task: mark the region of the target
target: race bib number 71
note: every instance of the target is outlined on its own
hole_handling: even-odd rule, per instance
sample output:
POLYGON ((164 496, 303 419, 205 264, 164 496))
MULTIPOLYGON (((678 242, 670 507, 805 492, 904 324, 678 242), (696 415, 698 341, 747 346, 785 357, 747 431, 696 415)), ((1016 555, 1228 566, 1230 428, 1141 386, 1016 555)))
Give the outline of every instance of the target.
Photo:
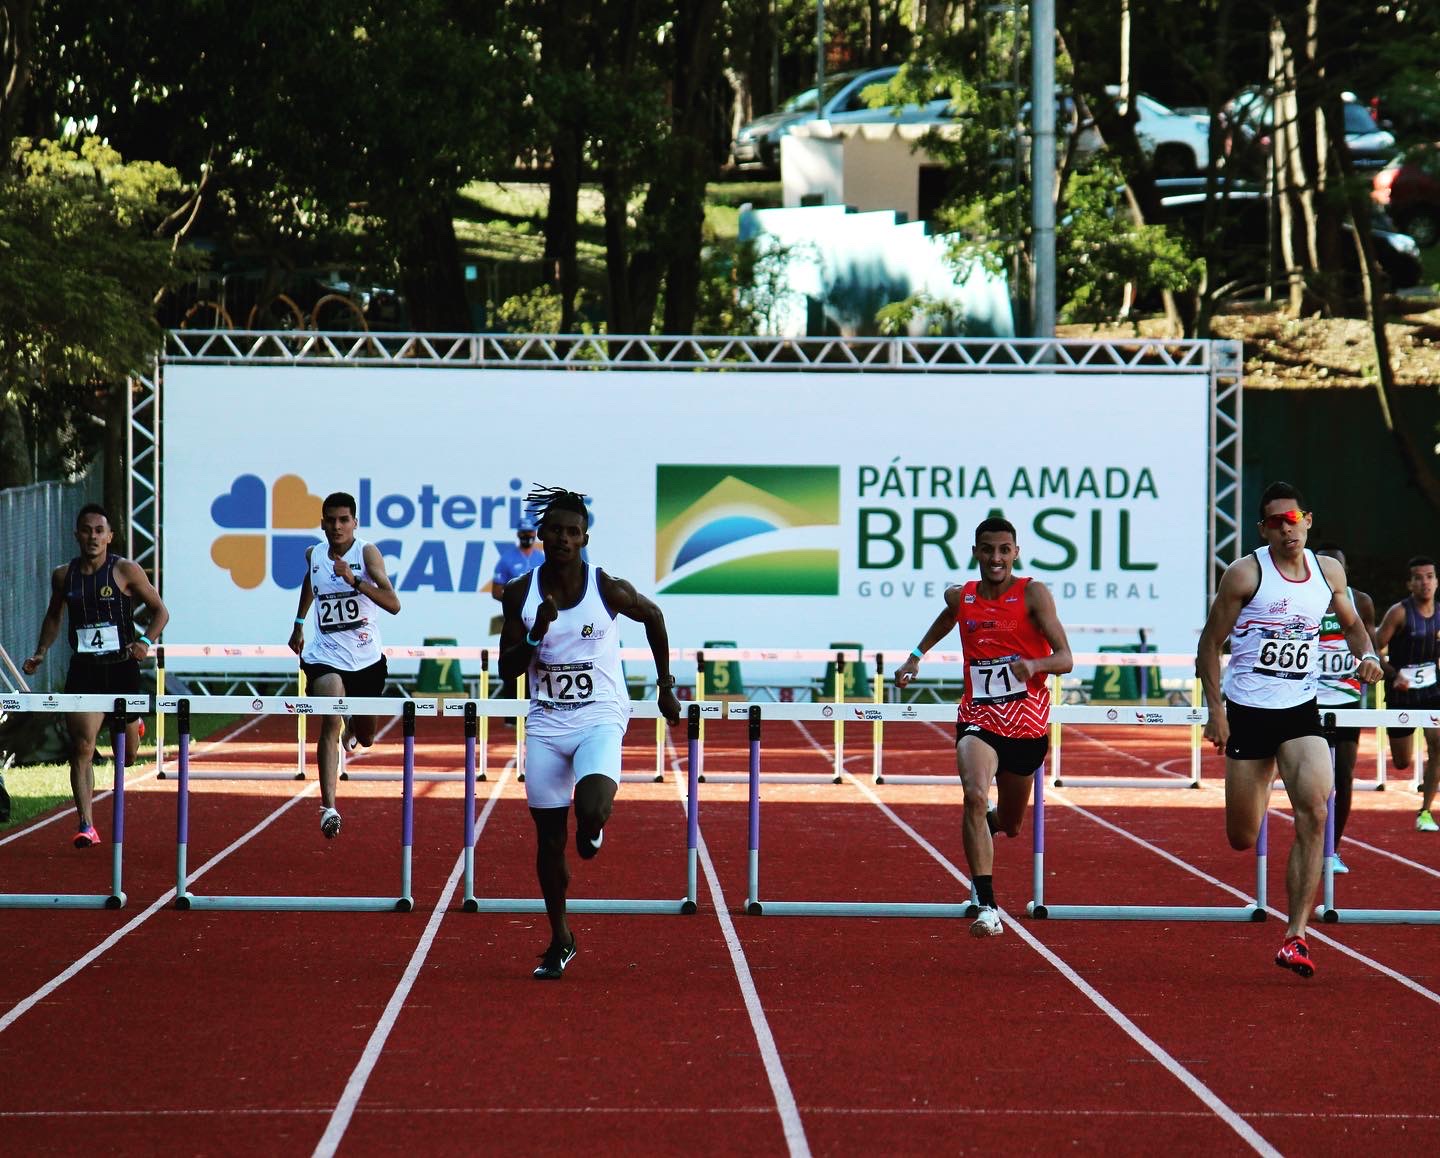
POLYGON ((1023 699, 1027 693, 1026 685, 1014 676, 1009 665, 1018 656, 1011 656, 1006 658, 977 660, 968 665, 967 686, 972 702, 1004 703, 1023 699))

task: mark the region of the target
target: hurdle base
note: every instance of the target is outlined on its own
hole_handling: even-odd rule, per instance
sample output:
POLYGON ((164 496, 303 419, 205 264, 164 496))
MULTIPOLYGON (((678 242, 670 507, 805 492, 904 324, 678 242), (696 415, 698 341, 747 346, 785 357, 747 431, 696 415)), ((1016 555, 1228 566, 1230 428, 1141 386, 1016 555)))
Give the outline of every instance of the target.
POLYGON ((1063 920, 1209 921, 1244 923, 1256 923, 1264 921, 1267 915, 1264 909, 1251 905, 1240 907, 1135 906, 1103 905, 1036 905, 1034 901, 1027 903, 1027 914, 1039 918, 1063 920))
POLYGON ((198 895, 187 893, 176 897, 176 907, 185 910, 294 911, 399 912, 410 912, 413 908, 413 897, 322 897, 243 895, 220 896, 216 895, 198 895))
POLYGON ((754 915, 797 916, 837 916, 960 919, 970 914, 970 904, 858 902, 764 901, 749 900, 746 911, 754 915))
MULTIPOLYGON (((801 784, 842 783, 833 773, 776 773, 766 774, 762 773, 760 777, 761 783, 782 784, 801 784)), ((751 777, 746 773, 704 773, 696 777, 699 783, 727 783, 748 784, 751 777)))
MULTIPOLYGON (((566 910, 570 913, 606 914, 616 915, 633 914, 650 915, 693 914, 696 910, 695 902, 687 898, 676 900, 611 900, 586 898, 566 900, 566 910)), ((543 899, 517 898, 496 898, 490 899, 472 898, 465 901, 463 907, 465 912, 511 913, 545 913, 545 905, 543 899)))
POLYGON ((1440 924, 1440 910, 1370 909, 1325 909, 1321 906, 1316 908, 1316 914, 1327 924, 1343 923, 1354 924, 1402 924, 1431 925, 1440 924))
POLYGON ((1189 778, 1160 780, 1152 777, 1062 777, 1050 781, 1052 786, 1058 788, 1129 788, 1152 789, 1183 789, 1200 788, 1202 784, 1189 778))
POLYGON ((0 908, 39 909, 117 909, 123 907, 127 898, 123 892, 115 894, 0 894, 0 908))

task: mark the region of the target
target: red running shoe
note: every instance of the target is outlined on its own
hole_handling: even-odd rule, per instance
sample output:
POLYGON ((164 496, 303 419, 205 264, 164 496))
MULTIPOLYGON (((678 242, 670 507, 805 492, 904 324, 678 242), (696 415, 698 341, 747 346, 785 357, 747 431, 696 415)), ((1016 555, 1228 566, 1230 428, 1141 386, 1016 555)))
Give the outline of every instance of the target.
POLYGON ((73 838, 74 848, 84 848, 100 844, 101 838, 93 824, 79 830, 73 838))
POLYGON ((1303 978, 1308 978, 1314 975, 1314 966, 1305 940, 1299 936, 1289 936, 1284 942, 1274 959, 1277 966, 1291 970, 1303 978))

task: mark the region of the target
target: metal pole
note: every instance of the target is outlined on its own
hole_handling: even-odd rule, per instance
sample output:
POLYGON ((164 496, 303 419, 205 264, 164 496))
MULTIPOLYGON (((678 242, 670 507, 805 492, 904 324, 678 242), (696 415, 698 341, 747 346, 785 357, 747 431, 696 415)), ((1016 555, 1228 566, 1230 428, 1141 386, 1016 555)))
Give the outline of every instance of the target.
POLYGON ((1031 329, 1033 338, 1050 338, 1055 336, 1056 314, 1054 182, 1055 178, 1055 23, 1054 0, 1031 0, 1032 64, 1032 110, 1033 124, 1031 170, 1032 228, 1032 278, 1031 329))
POLYGON ((822 114, 822 109, 825 74, 825 13, 824 0, 818 0, 817 5, 816 40, 816 84, 817 94, 815 115, 818 120, 822 114))

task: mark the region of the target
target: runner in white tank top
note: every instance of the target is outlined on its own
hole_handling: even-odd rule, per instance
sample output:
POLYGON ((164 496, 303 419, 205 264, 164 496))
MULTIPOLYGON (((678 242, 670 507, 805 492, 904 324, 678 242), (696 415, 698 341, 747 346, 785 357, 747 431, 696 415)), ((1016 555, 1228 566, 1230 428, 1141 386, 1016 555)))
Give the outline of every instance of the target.
POLYGON ((1366 684, 1380 679, 1381 669, 1364 626, 1349 599, 1343 566, 1333 558, 1319 558, 1305 548, 1311 521, 1296 487, 1274 482, 1261 495, 1259 532, 1266 546, 1230 566, 1223 575, 1198 645, 1196 667, 1209 711, 1204 735, 1226 756, 1226 832, 1232 849, 1250 849, 1256 842, 1277 771, 1283 781, 1294 812, 1295 839, 1286 870, 1290 925, 1274 963, 1305 978, 1315 970, 1304 935, 1320 875, 1327 802, 1333 780, 1328 748, 1321 734, 1315 687, 1321 618, 1330 610, 1358 662, 1355 674, 1366 684), (1228 638, 1233 655, 1221 695, 1220 652, 1228 638))
POLYGON ((584 495, 548 487, 527 495, 528 513, 536 519, 546 559, 539 568, 505 585, 499 673, 504 681, 527 674, 526 792, 537 834, 537 872, 552 935, 533 977, 557 981, 575 953, 575 940, 566 915, 568 818, 573 795, 576 851, 583 860, 593 858, 599 850, 619 782, 622 738, 629 718, 629 700, 620 666, 617 616, 641 622, 656 666, 659 709, 671 725, 679 722, 680 710, 669 668, 669 640, 660 608, 626 583, 585 562, 582 552, 588 541, 589 515, 584 495))
MULTIPOLYGON (((301 588, 289 646, 300 658, 308 695, 328 697, 372 697, 381 695, 386 681, 386 666, 376 625, 378 609, 397 614, 401 603, 389 580, 378 547, 355 537, 357 505, 352 495, 337 491, 322 501, 321 526, 326 538, 306 551, 307 570, 301 588), (313 602, 315 637, 307 645, 304 629, 313 602)), ((352 752, 357 746, 371 747, 376 731, 376 718, 370 715, 319 716, 316 756, 321 796, 321 831, 328 840, 339 834, 341 819, 335 805, 340 743, 352 752)))

